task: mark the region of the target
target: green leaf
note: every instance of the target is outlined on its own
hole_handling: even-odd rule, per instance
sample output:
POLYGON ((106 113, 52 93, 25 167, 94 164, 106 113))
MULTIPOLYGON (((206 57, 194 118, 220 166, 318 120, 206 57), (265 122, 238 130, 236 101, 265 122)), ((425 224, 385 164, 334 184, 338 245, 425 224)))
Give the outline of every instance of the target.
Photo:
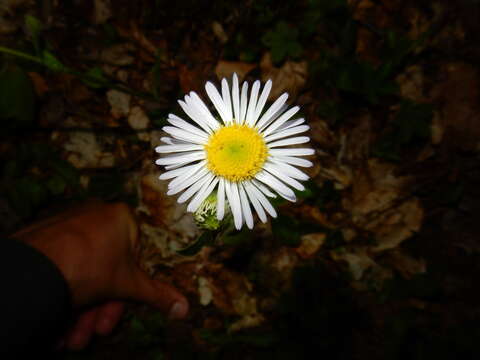
POLYGON ((214 244, 216 238, 217 232, 218 231, 205 231, 198 239, 198 240, 191 245, 183 249, 177 251, 178 254, 184 256, 193 256, 197 254, 204 246, 210 246, 214 244))
POLYGON ((76 186, 79 182, 80 175, 77 169, 69 162, 57 157, 57 156, 50 158, 49 164, 53 171, 60 177, 65 181, 65 183, 71 186, 76 186))
POLYGON ((31 15, 26 15, 25 18, 25 23, 27 30, 31 36, 35 49, 37 55, 41 54, 41 46, 40 35, 43 29, 43 25, 39 19, 31 15))
POLYGON ((301 227, 299 223, 296 219, 289 217, 280 214, 278 217, 272 220, 272 231, 275 237, 283 244, 288 246, 295 247, 299 246, 301 241, 302 231, 301 227))
POLYGON ((33 213, 48 197, 48 189, 42 184, 34 179, 26 177, 16 181, 15 183, 10 185, 10 188, 7 194, 10 204, 21 217, 26 218, 30 217, 33 213))
POLYGON ((42 56, 42 60, 44 65, 51 70, 55 72, 64 72, 68 70, 66 66, 57 59, 52 53, 47 50, 44 50, 42 56))
POLYGON ((4 120, 2 127, 15 128, 29 126, 33 124, 35 116, 35 112, 36 98, 32 82, 30 78, 20 67, 13 65, 5 68, 0 74, 0 120, 4 120), (9 120, 14 122, 5 123, 9 120))
POLYGON ((55 196, 57 196, 63 194, 66 188, 67 184, 65 180, 60 176, 53 176, 47 181, 46 185, 50 192, 55 196))
POLYGON ((102 69, 99 67, 93 67, 84 73, 84 74, 81 78, 82 82, 86 84, 88 86, 95 89, 106 87, 108 80, 105 76, 102 69))
POLYGON ((233 246, 238 245, 247 241, 251 238, 251 234, 250 230, 245 229, 240 231, 233 230, 232 232, 228 232, 227 234, 221 235, 219 240, 220 240, 226 245, 233 246))
POLYGON ((279 63, 289 56, 295 58, 299 57, 303 51, 302 45, 298 42, 298 30, 289 26, 286 22, 281 21, 276 25, 275 29, 268 31, 262 38, 262 43, 270 49, 273 63, 279 63))

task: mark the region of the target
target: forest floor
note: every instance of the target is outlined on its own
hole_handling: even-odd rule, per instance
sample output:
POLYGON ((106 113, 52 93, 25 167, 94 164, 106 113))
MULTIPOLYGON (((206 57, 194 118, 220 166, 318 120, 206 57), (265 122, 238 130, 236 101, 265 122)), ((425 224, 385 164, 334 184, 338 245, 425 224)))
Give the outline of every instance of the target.
POLYGON ((57 354, 58 359, 301 359, 315 357, 333 359, 474 359, 480 354, 480 293, 477 286, 480 275, 480 72, 480 3, 476 1, 351 0, 249 1, 239 2, 124 0, 54 1, 5 0, 0 3, 0 160, 0 233, 7 235, 27 223, 91 197, 127 202, 136 209, 141 229, 140 265, 154 276, 173 283, 188 296, 192 308, 187 320, 172 323, 146 306, 132 305, 114 335, 97 339, 83 352, 57 354), (270 101, 286 91, 308 122, 315 154, 307 188, 295 203, 275 201, 280 217, 249 230, 228 234, 215 244, 181 256, 177 251, 194 243, 201 233, 184 207, 165 194, 166 184, 157 179, 162 170, 153 163, 167 113, 182 113, 176 101, 192 89, 205 99, 204 84, 209 80, 215 83, 235 73, 243 80, 274 80, 270 101))

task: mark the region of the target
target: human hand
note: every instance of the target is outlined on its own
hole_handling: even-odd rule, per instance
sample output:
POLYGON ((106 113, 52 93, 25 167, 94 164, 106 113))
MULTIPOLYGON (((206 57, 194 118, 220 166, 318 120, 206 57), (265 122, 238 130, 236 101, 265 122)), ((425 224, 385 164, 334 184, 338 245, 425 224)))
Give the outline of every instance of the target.
POLYGON ((111 204, 96 202, 87 204, 54 217, 32 225, 16 233, 15 237, 29 244, 50 258, 62 272, 69 286, 74 307, 78 309, 90 308, 83 313, 64 341, 69 348, 81 348, 85 346, 93 334, 108 334, 119 320, 125 306, 121 300, 133 300, 147 303, 168 314, 170 318, 183 318, 188 313, 188 300, 172 286, 152 279, 138 267, 135 261, 135 253, 138 237, 138 231, 134 216, 127 205, 119 203, 111 204))

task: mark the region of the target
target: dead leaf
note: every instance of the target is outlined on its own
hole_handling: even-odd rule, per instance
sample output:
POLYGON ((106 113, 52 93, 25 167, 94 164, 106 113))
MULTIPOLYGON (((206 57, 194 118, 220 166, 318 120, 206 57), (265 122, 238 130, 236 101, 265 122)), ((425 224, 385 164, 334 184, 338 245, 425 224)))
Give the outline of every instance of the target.
MULTIPOLYGON (((179 239, 179 244, 187 244, 198 236, 198 230, 196 226, 192 215, 186 212, 186 205, 177 203, 175 197, 166 195, 168 182, 164 181, 159 181, 157 172, 150 172, 142 176, 139 185, 139 192, 140 204, 137 211, 147 214, 150 223, 164 228, 175 234, 179 239)), ((153 161, 151 167, 154 168, 153 161)), ((184 246, 179 246, 179 249, 184 246)))
POLYGON ((111 113, 115 119, 118 119, 128 115, 130 111, 131 95, 113 89, 107 92, 107 99, 111 107, 111 113))
POLYGON ((358 281, 362 278, 366 270, 376 265, 375 261, 368 255, 365 249, 355 249, 355 252, 344 252, 332 251, 331 256, 334 260, 339 261, 344 261, 348 264, 349 268, 354 280, 358 281))
POLYGON ((401 244, 405 240, 409 238, 415 233, 419 231, 423 222, 424 212, 419 200, 414 198, 383 214, 367 226, 367 229, 374 232, 378 245, 372 248, 372 251, 379 252, 395 248, 401 244))
POLYGON ((136 48, 133 44, 129 43, 124 43, 122 44, 117 44, 103 50, 100 55, 100 60, 105 63, 110 65, 119 66, 127 66, 133 64, 135 60, 134 54, 136 48))
POLYGON ((247 62, 242 62, 226 61, 222 60, 218 62, 218 63, 215 69, 216 76, 220 80, 224 78, 230 79, 235 72, 239 78, 239 82, 242 82, 246 75, 254 69, 256 68, 256 64, 246 63, 247 62))
POLYGON ((141 131, 148 128, 150 120, 149 119, 142 107, 138 106, 134 106, 131 110, 128 118, 128 122, 132 129, 140 131, 136 134, 140 140, 148 142, 150 141, 150 134, 146 131, 141 131))
POLYGON ((49 87, 43 76, 35 72, 30 72, 28 74, 33 83, 36 95, 40 97, 42 97, 48 90, 49 92, 49 87))
POLYGON ((394 201, 403 193, 404 186, 408 184, 411 179, 407 177, 399 177, 394 174, 396 167, 395 165, 381 161, 377 159, 370 159, 367 164, 367 167, 362 167, 356 171, 354 178, 356 179, 352 188, 352 195, 351 199, 344 198, 344 206, 352 212, 354 223, 361 224, 365 221, 367 215, 374 212, 381 212, 392 206, 394 201))
MULTIPOLYGON (((77 168, 109 168, 115 165, 116 159, 113 153, 105 150, 99 142, 93 130, 90 132, 85 131, 75 132, 71 132, 68 134, 68 138, 63 145, 64 150, 68 153, 67 160, 77 168)), ((89 126, 73 118, 69 118, 63 123, 67 126, 74 126, 87 127, 89 126)))
POLYGON ((284 64, 281 68, 275 67, 272 62, 270 53, 266 53, 262 58, 260 64, 262 75, 262 81, 266 82, 270 79, 272 80, 273 84, 269 99, 273 100, 279 97, 283 92, 288 92, 291 98, 295 98, 304 86, 305 85, 308 71, 308 65, 306 61, 299 62, 287 61, 284 64))
POLYGON ((212 30, 217 39, 219 40, 221 44, 226 44, 228 41, 228 37, 223 27, 219 22, 215 21, 212 24, 212 30))
POLYGON ((95 0, 94 3, 94 7, 92 16, 92 20, 95 25, 98 25, 103 24, 109 20, 112 17, 111 0, 95 0))
POLYGON ((213 298, 213 293, 208 279, 204 277, 200 276, 198 279, 198 289, 199 301, 201 305, 206 306, 210 304, 213 298))
POLYGON ((408 67, 405 71, 396 78, 396 80, 400 87, 400 92, 403 97, 411 100, 417 102, 425 102, 424 87, 424 73, 422 67, 418 65, 413 65, 408 67))
POLYGON ((300 246, 295 249, 298 255, 303 259, 307 259, 311 257, 322 247, 325 242, 326 238, 326 233, 312 233, 310 234, 306 234, 301 237, 301 242, 300 246))
POLYGON ((418 259, 414 258, 405 252, 399 249, 395 249, 387 254, 387 260, 403 277, 407 279, 411 279, 414 275, 426 273, 427 267, 425 259, 418 259))
MULTIPOLYGON (((445 78, 437 83, 431 93, 431 99, 441 107, 437 118, 434 118, 434 124, 437 135, 443 133, 447 133, 450 135, 444 138, 450 145, 468 151, 477 149, 480 142, 480 107, 478 100, 480 93, 479 88, 480 84, 479 79, 480 74, 474 66, 464 63, 452 63, 444 64, 439 72, 444 74, 445 78)), ((443 138, 438 137, 433 140, 439 141, 443 138)))

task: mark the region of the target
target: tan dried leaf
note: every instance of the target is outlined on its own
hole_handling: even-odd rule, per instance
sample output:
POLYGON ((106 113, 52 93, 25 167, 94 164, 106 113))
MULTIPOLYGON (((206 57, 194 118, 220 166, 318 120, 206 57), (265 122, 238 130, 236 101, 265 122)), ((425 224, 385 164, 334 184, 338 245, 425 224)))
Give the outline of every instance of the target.
POLYGON ((375 233, 378 245, 373 248, 372 251, 377 252, 386 251, 384 250, 395 248, 405 240, 409 238, 415 233, 419 231, 423 222, 424 212, 419 200, 414 198, 391 210, 386 212, 380 217, 367 226, 367 228, 375 233))
POLYGON ((344 261, 348 264, 349 268, 354 280, 358 281, 362 278, 366 270, 376 265, 375 261, 371 257, 366 254, 366 249, 356 249, 355 253, 351 252, 340 253, 336 251, 331 251, 331 257, 336 261, 344 261))
POLYGON ((300 246, 296 248, 296 251, 299 256, 304 259, 307 259, 311 257, 322 247, 325 242, 326 238, 326 233, 312 233, 310 234, 306 234, 301 237, 301 242, 300 246))
POLYGON ((137 135, 140 140, 148 142, 150 141, 150 134, 146 131, 141 131, 148 128, 150 122, 148 117, 142 107, 136 106, 132 108, 128 117, 128 122, 132 129, 139 131, 137 135))
POLYGON ((400 249, 396 249, 388 253, 388 261, 404 278, 409 279, 418 274, 422 274, 427 271, 427 267, 425 259, 419 258, 421 259, 414 258, 410 255, 400 249))
POLYGON ((308 73, 308 65, 306 61, 299 62, 287 61, 284 64, 281 68, 275 67, 272 62, 270 53, 266 53, 262 58, 260 64, 262 75, 262 80, 266 83, 270 78, 273 82, 272 90, 269 96, 270 101, 279 97, 283 92, 288 92, 291 98, 295 98, 298 94, 305 84, 308 73))
POLYGON ((235 72, 239 78, 239 82, 242 82, 246 75, 250 72, 258 66, 258 65, 244 62, 226 61, 222 60, 218 62, 218 63, 215 69, 215 73, 218 79, 220 80, 224 78, 230 79, 235 72))
POLYGON ((128 115, 130 111, 131 95, 112 89, 107 92, 107 100, 111 107, 111 113, 114 118, 118 119, 128 115))

